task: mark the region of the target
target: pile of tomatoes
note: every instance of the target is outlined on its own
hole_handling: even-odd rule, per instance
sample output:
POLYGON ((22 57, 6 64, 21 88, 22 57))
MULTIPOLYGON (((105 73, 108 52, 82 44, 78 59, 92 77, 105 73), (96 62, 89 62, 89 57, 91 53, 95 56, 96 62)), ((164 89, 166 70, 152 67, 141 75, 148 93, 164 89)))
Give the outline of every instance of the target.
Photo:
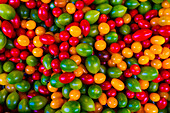
POLYGON ((15 113, 170 113, 170 0, 0 0, 0 113, 8 112, 15 113))

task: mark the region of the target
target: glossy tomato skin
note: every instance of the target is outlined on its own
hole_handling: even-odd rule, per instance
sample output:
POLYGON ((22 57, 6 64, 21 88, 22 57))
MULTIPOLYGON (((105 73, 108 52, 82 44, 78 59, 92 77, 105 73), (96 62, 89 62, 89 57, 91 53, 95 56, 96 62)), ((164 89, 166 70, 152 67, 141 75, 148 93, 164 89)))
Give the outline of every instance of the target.
POLYGON ((92 75, 88 74, 83 74, 80 78, 83 83, 87 85, 89 85, 93 83, 94 81, 94 79, 92 75))
POLYGON ((75 74, 70 72, 66 72, 66 73, 61 74, 59 78, 59 80, 60 82, 65 84, 69 83, 73 81, 75 77, 75 74))
POLYGON ((159 101, 156 103, 159 109, 164 109, 167 105, 167 100, 165 98, 161 97, 159 101))
POLYGON ((147 29, 142 29, 137 31, 132 35, 132 39, 135 41, 143 41, 151 37, 151 36, 153 32, 151 30, 147 29))

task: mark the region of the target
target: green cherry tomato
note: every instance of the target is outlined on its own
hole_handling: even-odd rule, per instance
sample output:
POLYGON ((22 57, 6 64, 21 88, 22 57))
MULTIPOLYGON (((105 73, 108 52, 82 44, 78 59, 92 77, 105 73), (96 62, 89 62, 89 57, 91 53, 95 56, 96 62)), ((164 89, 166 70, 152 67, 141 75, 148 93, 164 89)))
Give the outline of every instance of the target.
POLYGON ((56 74, 54 75, 50 78, 50 82, 51 86, 56 87, 54 88, 59 88, 64 86, 64 84, 59 81, 59 78, 60 74, 56 74))
POLYGON ((0 62, 0 75, 3 71, 3 69, 2 62, 0 62))
POLYGON ((53 25, 49 28, 49 31, 54 32, 58 32, 59 30, 59 29, 55 24, 53 25))
POLYGON ((100 12, 95 10, 91 10, 87 12, 86 11, 84 18, 85 19, 91 24, 95 24, 93 23, 97 22, 98 19, 100 15, 100 12))
POLYGON ((11 109, 11 110, 16 108, 19 102, 19 94, 15 91, 13 91, 13 92, 9 94, 6 100, 6 104, 9 109, 11 109))
POLYGON ((6 37, 2 32, 1 30, 0 33, 0 50, 5 47, 5 46, 7 42, 7 38, 6 37))
POLYGON ((62 88, 62 94, 64 98, 69 99, 69 94, 72 89, 71 88, 69 84, 67 84, 63 87, 62 88))
POLYGON ((90 27, 90 31, 88 35, 87 36, 91 37, 95 37, 99 34, 98 25, 91 25, 90 27))
POLYGON ((52 67, 51 68, 51 63, 53 59, 52 60, 52 55, 50 54, 46 54, 43 59, 43 66, 47 69, 51 69, 52 67))
POLYGON ((21 113, 31 113, 31 109, 29 108, 28 101, 27 99, 23 99, 19 102, 18 107, 18 112, 21 113))
POLYGON ((50 107, 50 104, 46 105, 46 107, 44 109, 44 113, 55 113, 55 110, 50 107))
POLYGON ((22 80, 24 73, 22 71, 14 70, 10 72, 7 76, 7 78, 6 78, 9 84, 15 84, 22 81, 22 80))
POLYGON ((93 56, 88 56, 85 61, 85 65, 87 69, 90 73, 95 74, 100 70, 100 62, 99 58, 95 55, 91 55, 93 56))
POLYGON ((58 18, 58 23, 62 25, 63 26, 70 24, 72 21, 72 16, 71 15, 67 13, 65 13, 61 14, 58 18))
POLYGON ((5 88, 1 90, 0 93, 0 104, 4 104, 5 101, 7 97, 8 93, 8 92, 5 88))
POLYGON ((61 61, 60 66, 61 69, 67 72, 72 72, 78 68, 78 67, 75 61, 71 59, 65 59, 61 61))
POLYGON ((154 9, 158 11, 162 8, 161 4, 154 4, 153 6, 153 10, 154 9))
POLYGON ((62 109, 60 109, 55 112, 56 113, 62 113, 61 110, 62 109))
POLYGON ((130 34, 131 30, 130 26, 125 24, 123 25, 119 28, 119 32, 123 35, 125 35, 130 34))
POLYGON ((86 43, 90 45, 91 46, 93 46, 95 42, 94 38, 90 37, 86 37, 80 40, 81 43, 86 43))
POLYGON ((75 4, 78 0, 70 0, 71 3, 75 4))
POLYGON ((80 79, 76 78, 70 83, 69 82, 70 87, 75 90, 77 90, 81 89, 82 85, 82 81, 80 79))
POLYGON ((136 112, 141 108, 141 104, 140 101, 139 101, 135 99, 130 99, 128 102, 127 108, 132 112, 136 112))
POLYGON ((54 3, 54 2, 53 0, 50 4, 50 9, 52 10, 56 7, 54 3))
POLYGON ((102 113, 115 113, 115 111, 114 110, 110 108, 107 108, 103 110, 102 113))
POLYGON ((38 64, 38 60, 35 56, 31 55, 26 58, 26 63, 30 66, 36 66, 38 64))
POLYGON ((43 108, 46 104, 48 100, 43 96, 36 96, 32 97, 29 101, 29 108, 32 110, 39 110, 43 108))
POLYGON ((107 14, 105 15, 109 14, 112 8, 112 6, 106 3, 102 4, 101 4, 96 7, 96 10, 100 12, 102 14, 107 14))
POLYGON ((6 61, 3 65, 3 70, 6 72, 11 72, 14 68, 15 70, 15 64, 14 63, 10 61, 6 61))
POLYGON ((115 32, 112 31, 110 32, 109 33, 105 35, 105 41, 109 44, 116 43, 118 40, 118 34, 115 32))
POLYGON ((137 0, 126 0, 125 5, 128 9, 133 9, 137 8, 140 4, 137 0))
POLYGON ((127 10, 127 7, 126 7, 122 5, 117 5, 113 7, 111 11, 110 16, 112 18, 123 17, 127 10))
POLYGON ((87 85, 83 84, 80 90, 79 90, 81 94, 86 94, 87 90, 87 85))
POLYGON ((80 43, 80 44, 76 46, 76 52, 81 56, 86 57, 92 55, 93 51, 93 47, 86 43, 80 43))
POLYGON ((158 70, 156 68, 149 66, 143 66, 145 67, 141 67, 141 71, 140 74, 137 75, 140 79, 150 81, 155 80, 153 79, 157 78, 158 74, 158 70))
POLYGON ((112 78, 119 78, 122 74, 122 72, 119 68, 115 67, 110 67, 107 71, 108 76, 112 78))
POLYGON ((138 8, 139 13, 143 15, 147 12, 152 9, 152 6, 150 2, 148 1, 144 2, 141 2, 140 6, 138 8))
POLYGON ((39 82, 38 80, 34 82, 34 89, 36 92, 40 92, 38 90, 38 87, 42 85, 40 81, 39 82))
POLYGON ((61 109, 62 113, 80 113, 80 108, 81 110, 80 103, 76 101, 69 101, 65 103, 64 104, 61 109))
POLYGON ((62 29, 64 29, 64 26, 62 25, 58 22, 58 18, 54 18, 54 22, 56 26, 62 29))
POLYGON ((108 0, 94 0, 93 4, 101 4, 106 2, 108 0))
POLYGON ((42 75, 41 78, 41 84, 43 85, 47 85, 48 80, 49 82, 50 77, 48 76, 42 75))
POLYGON ((131 66, 131 65, 135 64, 139 65, 137 59, 135 58, 126 58, 125 61, 127 64, 128 68, 132 67, 131 66))
POLYGON ((149 84, 148 91, 151 92, 156 92, 158 90, 159 84, 158 83, 150 82, 149 84))
POLYGON ((30 18, 36 22, 37 23, 43 22, 42 21, 38 16, 38 10, 36 9, 31 9, 30 16, 30 18))
POLYGON ((30 15, 30 11, 25 5, 21 5, 17 8, 17 12, 22 19, 27 19, 30 15))
POLYGON ((78 100, 81 106, 82 110, 87 111, 95 111, 95 107, 94 102, 89 96, 85 95, 81 95, 80 99, 78 100))
POLYGON ((154 4, 159 4, 163 2, 165 0, 152 0, 152 2, 156 3, 154 4))
POLYGON ((120 109, 116 112, 119 113, 131 113, 131 111, 129 109, 125 108, 121 109, 120 109))
POLYGON ((18 91, 23 92, 27 92, 30 88, 31 87, 29 82, 25 80, 24 80, 20 82, 15 84, 15 87, 18 91))
POLYGON ((113 6, 117 5, 121 5, 123 1, 124 0, 110 0, 110 4, 113 6))
POLYGON ((7 4, 0 4, 0 15, 3 19, 7 20, 11 20, 15 17, 16 13, 14 8, 11 6, 7 4))
POLYGON ((119 108, 123 108, 127 106, 128 101, 126 95, 123 93, 118 93, 116 97, 116 98, 118 102, 118 106, 119 108))
POLYGON ((107 73, 107 70, 105 66, 104 65, 100 65, 100 69, 99 72, 105 74, 107 73))
POLYGON ((134 78, 127 78, 126 81, 126 86, 130 91, 135 92, 142 92, 140 84, 141 83, 137 82, 139 81, 134 78))
MULTIPOLYGON (((5 46, 6 49, 11 49, 15 47, 12 40, 11 39, 7 39, 7 42, 5 46)), ((1 36, 1 38, 2 38, 2 37, 1 36)))
POLYGON ((159 108, 158 113, 168 113, 168 109, 166 108, 162 109, 160 109, 159 108))
POLYGON ((100 86, 98 85, 91 85, 88 89, 88 95, 93 99, 98 99, 102 94, 102 90, 100 86))

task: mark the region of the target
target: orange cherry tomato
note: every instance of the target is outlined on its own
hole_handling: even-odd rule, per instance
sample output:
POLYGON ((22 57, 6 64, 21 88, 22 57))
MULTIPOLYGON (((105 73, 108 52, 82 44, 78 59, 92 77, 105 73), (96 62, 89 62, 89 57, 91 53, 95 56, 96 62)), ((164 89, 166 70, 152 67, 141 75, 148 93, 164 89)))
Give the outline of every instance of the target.
POLYGON ((8 74, 4 73, 3 73, 1 74, 0 75, 0 85, 7 85, 8 83, 6 79, 6 78, 8 74))
POLYGON ((118 53, 113 53, 111 57, 111 60, 116 64, 123 62, 122 61, 122 56, 118 53))
POLYGON ((22 20, 21 23, 21 27, 24 29, 26 29, 26 24, 27 20, 22 20))
POLYGON ((127 65, 125 61, 121 61, 121 62, 117 64, 117 66, 120 70, 125 71, 127 69, 127 65))
POLYGON ((160 69, 162 66, 162 62, 160 60, 156 59, 155 59, 151 61, 151 66, 157 68, 155 69, 160 69))
POLYGON ((103 40, 99 40, 95 42, 95 49, 99 51, 103 51, 106 47, 106 42, 103 40))
POLYGON ((36 22, 32 20, 28 20, 26 23, 26 28, 30 30, 35 29, 36 25, 36 22))
POLYGON ((74 14, 76 10, 76 8, 74 4, 72 3, 68 3, 66 6, 66 11, 70 14, 74 14))
POLYGON ((95 109, 94 113, 101 113, 103 109, 103 107, 99 102, 95 102, 95 109))
POLYGON ((162 62, 162 67, 165 69, 170 69, 170 58, 167 59, 162 62))
POLYGON ((154 54, 148 49, 147 48, 144 52, 144 55, 149 57, 149 60, 154 60, 155 58, 155 54, 154 54))
POLYGON ((150 99, 154 102, 158 102, 160 99, 160 95, 157 93, 151 93, 149 97, 150 97, 150 99))
POLYGON ((163 47, 162 51, 163 52, 159 54, 159 56, 161 59, 165 59, 169 57, 170 55, 170 49, 167 47, 163 47))
POLYGON ((131 58, 133 55, 133 53, 131 49, 126 47, 126 49, 125 47, 122 51, 122 55, 126 58, 131 58))
MULTIPOLYGON (((168 92, 158 92, 161 98, 162 97, 166 99, 168 99, 169 96, 168 92)), ((168 100, 168 101, 169 101, 170 100, 168 100)))
POLYGON ((81 66, 77 66, 79 67, 74 71, 74 73, 76 77, 80 77, 83 73, 83 68, 81 66))
POLYGON ((127 13, 123 16, 123 19, 125 24, 129 24, 131 21, 131 15, 127 13))
POLYGON ((27 65, 25 68, 25 70, 26 74, 30 74, 29 75, 34 73, 35 71, 35 67, 34 67, 27 65))
POLYGON ((51 87, 50 81, 47 85, 48 90, 51 92, 55 92, 59 89, 57 88, 56 88, 52 86, 51 87))
POLYGON ((144 111, 147 113, 158 113, 158 109, 157 106, 151 103, 146 103, 144 107, 144 111))
POLYGON ((63 96, 61 92, 54 92, 53 94, 52 92, 51 99, 53 100, 58 98, 62 98, 63 96))
POLYGON ((50 104, 50 107, 54 109, 58 109, 59 108, 64 104, 64 100, 61 98, 57 98, 53 100, 52 100, 50 104))
POLYGON ((39 37, 41 36, 35 36, 33 39, 33 44, 37 47, 42 47, 43 45, 44 44, 40 41, 39 37))
POLYGON ((81 57, 78 55, 73 55, 69 58, 75 61, 78 66, 81 62, 81 57))
POLYGON ((113 78, 111 81, 112 86, 117 90, 120 91, 122 91, 125 87, 124 83, 119 79, 113 78))
POLYGON ((98 100, 101 105, 105 105, 107 102, 107 97, 105 93, 101 93, 103 94, 98 98, 98 100))
POLYGON ((113 97, 109 97, 107 101, 107 105, 111 108, 116 108, 118 104, 118 103, 117 99, 113 97))
POLYGON ((144 80, 140 79, 139 81, 141 88, 141 89, 145 90, 146 89, 149 87, 149 81, 144 80))
POLYGON ((81 94, 79 90, 71 90, 69 94, 70 99, 73 100, 78 100, 80 98, 81 94))
POLYGON ((22 46, 28 46, 30 42, 29 38, 28 37, 24 35, 20 35, 17 39, 17 42, 22 46))
POLYGON ((35 30, 35 34, 39 36, 45 34, 46 31, 44 27, 40 26, 38 26, 35 30))
POLYGON ((115 67, 116 65, 113 60, 109 59, 111 60, 107 60, 109 61, 107 62, 109 67, 115 67))
POLYGON ((99 32, 103 35, 109 33, 110 29, 109 25, 106 23, 100 23, 98 27, 99 32))
POLYGON ((139 64, 144 65, 148 63, 149 61, 149 57, 144 55, 144 56, 139 57, 138 62, 139 64))
POLYGON ((51 2, 51 0, 41 0, 42 2, 47 4, 51 2))
POLYGON ((32 50, 32 54, 36 57, 41 57, 43 54, 43 49, 41 48, 35 48, 32 50))
POLYGON ((81 35, 81 29, 77 26, 71 26, 69 32, 70 30, 70 33, 73 37, 77 37, 81 35))
POLYGON ((131 46, 131 50, 135 53, 139 53, 142 49, 142 44, 139 42, 134 42, 131 46))
POLYGON ((76 47, 72 46, 74 47, 70 47, 69 52, 72 56, 73 55, 77 54, 76 49, 76 47))
POLYGON ((106 75, 102 73, 98 73, 94 75, 94 82, 98 84, 99 84, 103 83, 106 79, 106 75))

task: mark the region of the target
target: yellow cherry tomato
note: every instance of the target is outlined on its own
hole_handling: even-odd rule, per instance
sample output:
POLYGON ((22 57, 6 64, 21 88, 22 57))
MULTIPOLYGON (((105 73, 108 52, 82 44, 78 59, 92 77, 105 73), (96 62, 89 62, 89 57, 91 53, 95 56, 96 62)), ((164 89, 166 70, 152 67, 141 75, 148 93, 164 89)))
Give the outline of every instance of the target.
POLYGON ((76 77, 80 77, 83 73, 83 68, 81 66, 77 66, 79 67, 75 70, 74 69, 74 73, 76 77))
POLYGON ((117 64, 117 66, 120 70, 125 71, 127 69, 127 65, 125 61, 121 61, 121 62, 117 64))
POLYGON ((41 57, 43 54, 43 49, 41 48, 35 48, 32 50, 32 54, 36 57, 41 57))
POLYGON ((9 92, 11 92, 16 91, 15 84, 7 84, 6 86, 5 84, 5 89, 9 92))
POLYGON ((50 104, 50 107, 54 109, 58 109, 59 108, 64 104, 64 100, 61 98, 57 98, 53 100, 52 100, 50 104))
POLYGON ((7 85, 8 83, 6 79, 7 75, 6 73, 2 73, 1 75, 0 73, 0 85, 7 85))
POLYGON ((26 28, 30 30, 35 29, 36 25, 36 22, 32 20, 30 20, 26 22, 26 28))
POLYGON ((167 47, 163 47, 162 51, 163 52, 159 54, 159 56, 161 59, 165 59, 169 57, 170 55, 170 49, 167 47))
POLYGON ((144 65, 148 63, 149 61, 149 57, 144 55, 144 56, 139 57, 138 62, 139 64, 144 65))
POLYGON ((110 29, 109 25, 106 23, 100 23, 98 27, 99 32, 104 35, 105 34, 109 33, 110 29))
POLYGON ((80 98, 81 94, 79 90, 71 90, 69 94, 70 99, 74 100, 78 100, 80 98))
POLYGON ((107 101, 107 105, 111 108, 116 108, 118 104, 118 103, 117 99, 113 97, 109 97, 107 101))
POLYGON ((45 34, 46 31, 44 27, 40 26, 38 26, 35 30, 35 34, 39 36, 43 34, 45 34))
POLYGON ((161 8, 158 13, 159 17, 163 16, 164 14, 165 8, 161 8))
POLYGON ((73 37, 77 37, 81 35, 81 29, 77 26, 71 26, 69 31, 70 33, 73 37))
POLYGON ((106 79, 106 75, 102 73, 98 73, 94 75, 94 82, 98 84, 99 84, 103 83, 106 79))
POLYGON ((155 69, 160 69, 162 67, 162 63, 159 59, 155 59, 151 61, 151 66, 157 68, 155 69))
POLYGON ((61 92, 54 92, 53 94, 52 92, 51 99, 53 100, 58 98, 62 98, 63 96, 61 92))
POLYGON ((155 54, 160 54, 162 51, 162 46, 160 45, 153 45, 150 47, 150 51, 155 54))
POLYGON ((75 61, 78 66, 81 62, 81 57, 78 55, 73 55, 69 58, 75 61))
POLYGON ((41 0, 42 2, 47 4, 51 2, 51 0, 41 0))
POLYGON ((131 50, 135 53, 139 53, 142 49, 142 44, 139 42, 134 42, 131 46, 131 50))
POLYGON ((148 88, 149 86, 149 81, 144 80, 140 79, 139 82, 142 90, 144 90, 148 88))
POLYGON ((125 24, 129 24, 131 21, 131 15, 127 13, 123 16, 123 19, 125 24))
POLYGON ((110 61, 109 59, 107 63, 109 67, 115 67, 116 65, 113 60, 110 59, 110 61))
POLYGON ((111 57, 111 60, 116 64, 120 63, 122 60, 122 56, 118 53, 113 53, 111 57))
POLYGON ((44 44, 40 41, 39 37, 41 36, 35 36, 33 39, 33 44, 37 47, 42 47, 43 45, 44 44))
POLYGON ((170 69, 170 58, 167 59, 162 62, 162 67, 165 69, 170 69))
POLYGON ((168 99, 169 95, 168 92, 158 92, 161 98, 162 97, 166 99, 168 99))
POLYGON ((56 88, 52 86, 51 87, 50 81, 47 85, 48 90, 51 92, 55 92, 59 89, 57 88, 56 88))
POLYGON ((25 35, 21 35, 17 38, 17 42, 22 46, 28 46, 30 42, 29 38, 25 35))
POLYGON ((133 53, 131 49, 126 47, 126 49, 125 47, 122 51, 122 55, 126 58, 131 58, 133 55, 133 53))
POLYGON ((150 95, 150 99, 154 102, 158 102, 160 99, 160 95, 157 93, 151 93, 150 95))
POLYGON ((165 38, 161 36, 153 36, 150 40, 151 43, 154 44, 161 45, 165 43, 165 38))
POLYGON ((144 107, 144 111, 147 113, 158 113, 158 109, 156 105, 151 103, 146 103, 144 107))
POLYGON ((72 3, 68 3, 66 6, 66 11, 70 14, 74 14, 76 10, 76 8, 74 4, 72 3))
POLYGON ((101 93, 103 94, 98 98, 98 100, 101 105, 105 105, 107 102, 107 97, 105 93, 101 93))
POLYGON ((69 49, 69 53, 72 55, 73 55, 77 54, 76 49, 76 47, 72 46, 74 47, 70 47, 69 49))
POLYGON ((25 69, 26 74, 30 74, 29 75, 34 73, 35 71, 35 67, 27 65, 25 68, 25 69))
POLYGON ((117 90, 120 91, 122 91, 125 87, 124 83, 119 79, 113 78, 111 81, 112 86, 117 90))
POLYGON ((103 107, 99 102, 95 102, 95 109, 94 113, 101 113, 103 109, 103 107))
POLYGON ((24 29, 26 29, 26 24, 27 20, 22 20, 21 23, 21 27, 24 29))
POLYGON ((95 49, 99 51, 103 51, 106 47, 106 42, 103 40, 99 40, 95 42, 95 49))
POLYGON ((59 37, 59 33, 55 33, 54 36, 54 40, 55 38, 56 43, 61 43, 61 41, 59 37))
POLYGON ((144 52, 144 55, 149 57, 149 60, 151 60, 155 59, 155 54, 154 54, 148 49, 147 48, 144 52))
POLYGON ((155 17, 151 19, 150 22, 151 26, 155 26, 158 25, 159 19, 158 17, 155 17))
POLYGON ((158 22, 160 26, 170 25, 170 16, 162 16, 159 18, 159 22, 158 22))
POLYGON ((169 8, 170 7, 170 3, 166 0, 164 0, 161 5, 162 5, 163 8, 169 8))

